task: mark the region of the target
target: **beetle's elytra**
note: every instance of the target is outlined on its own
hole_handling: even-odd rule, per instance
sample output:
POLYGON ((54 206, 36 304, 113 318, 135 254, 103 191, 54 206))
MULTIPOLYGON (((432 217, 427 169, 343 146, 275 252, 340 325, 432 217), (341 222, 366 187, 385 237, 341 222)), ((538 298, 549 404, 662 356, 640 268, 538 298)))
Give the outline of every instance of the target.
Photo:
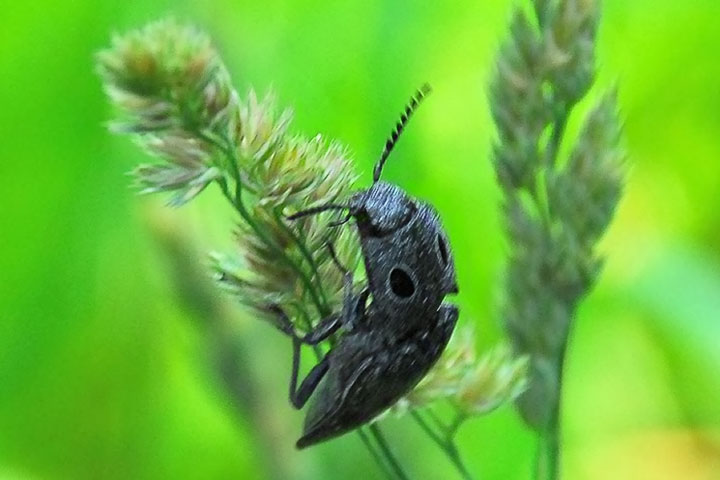
POLYGON ((454 263, 448 238, 433 207, 411 197, 399 187, 380 180, 383 166, 409 119, 422 99, 430 92, 429 86, 424 86, 412 97, 375 166, 372 187, 353 195, 346 205, 327 205, 295 213, 290 220, 329 210, 344 210, 348 214, 335 227, 354 218, 360 240, 368 284, 358 293, 353 292, 352 273, 345 271, 345 298, 342 310, 320 321, 316 329, 301 338, 297 336, 281 309, 273 309, 285 320, 286 332, 293 337, 293 366, 290 387, 290 400, 299 409, 310 399, 302 436, 296 443, 300 449, 339 435, 370 421, 414 387, 436 361, 448 343, 458 317, 458 307, 444 302, 446 295, 458 292, 454 263), (301 344, 315 345, 328 337, 342 327, 344 331, 337 343, 311 371, 298 388, 297 383, 301 344))

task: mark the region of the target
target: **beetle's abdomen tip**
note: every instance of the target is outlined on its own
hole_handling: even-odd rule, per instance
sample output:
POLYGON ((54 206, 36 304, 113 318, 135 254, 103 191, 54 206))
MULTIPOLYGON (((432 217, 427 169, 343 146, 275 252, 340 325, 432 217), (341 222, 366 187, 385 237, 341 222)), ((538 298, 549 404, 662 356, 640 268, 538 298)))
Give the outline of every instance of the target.
POLYGON ((350 428, 344 429, 331 428, 329 429, 317 428, 317 425, 316 428, 305 430, 302 436, 296 443, 296 448, 300 450, 323 442, 342 434, 350 430, 350 428))
POLYGON ((296 442, 296 449, 301 450, 310 446, 317 442, 315 441, 314 441, 306 435, 302 437, 296 442))

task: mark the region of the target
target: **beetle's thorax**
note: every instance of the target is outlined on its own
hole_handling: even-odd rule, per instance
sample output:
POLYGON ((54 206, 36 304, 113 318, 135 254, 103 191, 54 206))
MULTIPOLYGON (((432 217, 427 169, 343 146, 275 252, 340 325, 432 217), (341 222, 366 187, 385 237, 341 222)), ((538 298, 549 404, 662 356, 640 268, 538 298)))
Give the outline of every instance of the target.
POLYGON ((390 330, 396 335, 410 334, 415 330, 428 328, 427 322, 435 318, 435 314, 446 295, 457 291, 454 263, 444 230, 437 214, 431 206, 413 199, 397 186, 379 181, 369 189, 354 196, 351 202, 351 214, 356 218, 363 254, 368 284, 372 297, 372 318, 373 328, 390 330))

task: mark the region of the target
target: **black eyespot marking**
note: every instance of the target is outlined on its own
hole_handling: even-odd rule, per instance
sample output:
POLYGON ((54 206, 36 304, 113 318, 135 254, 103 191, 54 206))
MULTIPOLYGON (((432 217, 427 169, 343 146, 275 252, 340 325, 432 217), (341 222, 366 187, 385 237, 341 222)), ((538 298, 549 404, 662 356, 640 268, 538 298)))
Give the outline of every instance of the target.
POLYGON ((400 268, 395 267, 390 274, 390 286, 393 293, 402 298, 409 298, 415 293, 415 285, 407 272, 400 268))

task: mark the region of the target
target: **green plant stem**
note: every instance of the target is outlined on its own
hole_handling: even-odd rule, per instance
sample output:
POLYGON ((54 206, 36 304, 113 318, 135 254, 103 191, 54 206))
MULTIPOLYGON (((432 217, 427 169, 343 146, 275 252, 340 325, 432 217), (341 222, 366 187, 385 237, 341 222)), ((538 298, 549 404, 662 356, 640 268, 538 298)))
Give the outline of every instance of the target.
POLYGON ((393 480, 397 479, 395 475, 388 465, 387 460, 383 458, 381 454, 373 444, 368 435, 362 427, 356 429, 359 436, 367 449, 370 453, 373 458, 388 479, 393 480))
POLYGON ((386 459, 391 469, 399 480, 409 480, 408 476, 405 472, 392 452, 387 442, 379 428, 376 424, 372 424, 367 426, 378 445, 380 450, 386 459))
POLYGON ((243 219, 263 241, 267 245, 272 249, 274 253, 296 272, 310 294, 313 301, 321 317, 325 317, 330 313, 326 304, 321 301, 316 290, 304 271, 284 253, 284 251, 273 242, 253 219, 245 207, 242 201, 242 183, 235 153, 231 147, 228 139, 223 137, 220 141, 195 128, 193 132, 204 141, 220 150, 224 155, 230 165, 231 172, 236 185, 234 197, 231 192, 224 178, 220 178, 218 182, 224 195, 243 219))
POLYGON ((465 413, 458 410, 455 417, 451 423, 447 428, 449 438, 453 438, 455 435, 458 429, 462 424, 469 416, 465 413))
POLYGON ((258 236, 287 264, 296 272, 310 294, 313 301, 321 317, 325 317, 330 313, 325 304, 321 301, 315 288, 310 280, 302 269, 283 252, 281 248, 274 244, 261 228, 252 219, 249 213, 245 208, 238 193, 235 204, 236 209, 239 213, 248 223, 258 236))
POLYGON ((556 421, 539 435, 535 469, 535 476, 536 480, 555 480, 559 478, 559 451, 558 447, 559 433, 556 421))
MULTIPOLYGON (((560 428, 559 421, 562 390, 563 368, 565 351, 568 341, 564 341, 557 364, 558 391, 556 404, 552 406, 552 411, 547 427, 539 434, 536 473, 536 480, 556 480, 559 475, 559 438, 560 428)), ((551 170, 556 168, 558 152, 565 130, 569 111, 564 107, 556 116, 552 126, 553 132, 547 145, 545 159, 546 167, 551 170)), ((547 182, 545 182, 545 194, 544 205, 540 206, 548 216, 549 223, 545 224, 547 238, 550 239, 552 234, 550 227, 552 220, 552 208, 548 201, 547 182)))
POLYGON ((324 305, 329 309, 328 304, 327 296, 320 280, 320 276, 317 264, 312 255, 305 244, 292 229, 288 227, 276 210, 273 213, 276 221, 285 233, 291 237, 308 263, 314 276, 317 280, 319 294, 324 305))
POLYGON ((317 292, 309 279, 303 270, 293 261, 277 246, 270 239, 251 217, 240 198, 234 198, 230 191, 224 178, 218 179, 218 181, 224 196, 228 199, 239 214, 263 241, 267 245, 273 250, 274 254, 289 266, 297 273, 310 295, 321 317, 325 317, 330 313, 327 309, 327 306, 321 302, 317 292))
MULTIPOLYGON (((453 440, 453 436, 462 420, 453 422, 453 429, 448 429, 447 427, 443 428, 443 435, 437 434, 418 411, 411 411, 411 415, 421 428, 438 446, 445 453, 461 475, 464 480, 472 480, 472 477, 466 467, 453 440)), ((461 416, 456 417, 461 419, 461 416)))
POLYGON ((445 424, 437 415, 432 409, 429 408, 425 410, 425 411, 427 415, 431 419, 438 429, 442 431, 446 431, 447 430, 447 426, 445 424))
POLYGON ((559 478, 559 431, 557 422, 554 423, 546 433, 546 441, 545 439, 547 454, 547 472, 548 470, 547 480, 554 480, 559 478))
POLYGON ((560 113, 555 116, 552 127, 552 134, 545 151, 545 161, 547 172, 540 172, 538 179, 542 183, 541 190, 543 194, 542 200, 535 191, 534 197, 542 213, 545 227, 549 236, 553 218, 552 206, 549 201, 550 195, 547 174, 551 171, 556 168, 558 155, 563 136, 567 125, 568 113, 567 109, 563 107, 560 113))
POLYGON ((561 141, 567 124, 568 114, 567 110, 564 107, 561 112, 557 114, 554 120, 552 135, 548 144, 546 152, 546 163, 547 167, 552 169, 556 166, 558 153, 561 141))

